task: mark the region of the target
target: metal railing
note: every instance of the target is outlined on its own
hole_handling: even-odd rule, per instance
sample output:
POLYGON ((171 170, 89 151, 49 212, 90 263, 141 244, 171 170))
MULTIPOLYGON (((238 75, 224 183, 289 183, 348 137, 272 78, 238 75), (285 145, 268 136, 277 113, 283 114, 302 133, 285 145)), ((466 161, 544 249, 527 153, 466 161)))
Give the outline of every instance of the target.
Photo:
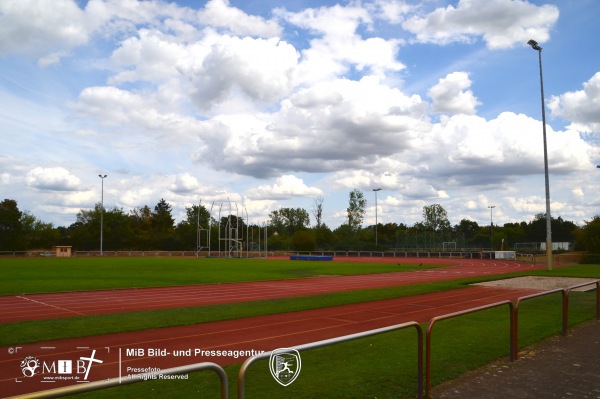
POLYGON ((562 289, 561 288, 521 297, 516 300, 512 313, 512 326, 513 330, 511 330, 511 360, 513 361, 518 359, 518 317, 520 305, 523 301, 560 292, 562 296, 562 336, 567 336, 568 332, 569 300, 569 295, 571 290, 594 284, 596 285, 596 320, 600 320, 600 280, 597 280, 579 284, 562 289))
POLYGON ((495 303, 435 317, 431 319, 426 331, 425 383, 426 397, 430 397, 431 389, 431 358, 432 352, 431 347, 432 331, 434 324, 438 321, 472 313, 487 309, 508 305, 510 310, 510 324, 509 328, 510 334, 510 344, 509 353, 510 361, 514 361, 518 360, 518 316, 519 306, 522 301, 555 293, 561 292, 562 296, 562 336, 568 335, 568 319, 569 309, 568 302, 570 290, 590 285, 596 285, 596 320, 600 320, 600 279, 588 282, 579 284, 562 289, 557 289, 520 297, 514 303, 508 300, 495 303))
MULTIPOLYGON (((417 394, 417 398, 421 399, 423 389, 422 385, 423 377, 422 373, 423 365, 423 331, 421 325, 416 322, 409 322, 396 325, 339 337, 296 346, 291 348, 299 351, 314 349, 335 344, 377 335, 384 333, 403 329, 411 327, 415 328, 417 332, 418 343, 417 364, 417 377, 418 381, 417 394)), ((245 386, 246 374, 251 365, 258 360, 265 359, 270 357, 271 352, 267 352, 248 358, 242 365, 239 371, 237 385, 238 395, 238 399, 245 399, 245 386)))
POLYGON ((215 363, 207 362, 195 364, 167 369, 155 372, 140 374, 136 374, 134 378, 114 378, 107 380, 91 382, 83 385, 68 386, 44 391, 31 393, 12 397, 8 399, 41 399, 56 398, 99 390, 148 381, 154 380, 161 375, 176 375, 187 374, 198 371, 209 370, 216 372, 220 380, 221 392, 221 399, 228 399, 228 378, 223 368, 215 363))
POLYGON ((426 332, 426 354, 425 365, 426 393, 426 397, 430 397, 431 387, 431 356, 432 352, 431 345, 432 334, 433 328, 436 322, 460 316, 506 305, 509 305, 510 314, 509 312, 510 327, 509 331, 510 339, 509 353, 512 353, 513 343, 512 345, 514 327, 513 326, 513 316, 512 318, 514 304, 509 300, 503 301, 465 310, 439 316, 433 317, 429 323, 426 332))

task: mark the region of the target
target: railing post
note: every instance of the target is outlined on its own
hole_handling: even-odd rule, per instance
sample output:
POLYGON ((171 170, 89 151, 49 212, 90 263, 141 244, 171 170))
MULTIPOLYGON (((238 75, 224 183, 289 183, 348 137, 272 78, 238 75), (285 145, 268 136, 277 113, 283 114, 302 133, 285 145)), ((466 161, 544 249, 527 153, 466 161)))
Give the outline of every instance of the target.
POLYGON ((600 280, 597 280, 596 283, 596 320, 600 320, 600 280))
MULTIPOLYGON (((502 306, 508 304, 510 308, 510 317, 512 320, 513 314, 513 305, 511 301, 507 300, 499 302, 464 310, 444 315, 433 317, 430 321, 426 331, 426 335, 425 374, 426 385, 425 392, 425 397, 430 399, 431 389, 431 337, 434 324, 438 321, 448 319, 467 314, 502 306)), ((511 322, 509 334, 513 334, 514 327, 511 322)), ((512 339, 510 342, 509 354, 512 350, 512 339)))
POLYGON ((569 298, 570 288, 566 288, 562 290, 562 336, 565 337, 568 335, 568 324, 569 298))

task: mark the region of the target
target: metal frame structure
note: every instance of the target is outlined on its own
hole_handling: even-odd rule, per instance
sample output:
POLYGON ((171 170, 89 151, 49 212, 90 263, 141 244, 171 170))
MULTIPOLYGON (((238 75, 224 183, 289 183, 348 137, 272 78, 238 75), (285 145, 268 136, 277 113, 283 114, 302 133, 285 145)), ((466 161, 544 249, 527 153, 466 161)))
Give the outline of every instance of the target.
POLYGON ((211 209, 207 210, 209 214, 208 221, 207 220, 208 226, 202 226, 201 223, 200 217, 202 205, 202 201, 199 201, 197 219, 197 238, 196 253, 196 257, 199 257, 199 253, 204 250, 208 250, 208 256, 211 257, 211 221, 212 209, 214 205, 214 201, 211 205, 211 209), (204 232, 206 239, 206 244, 207 245, 203 246, 202 233, 204 232))

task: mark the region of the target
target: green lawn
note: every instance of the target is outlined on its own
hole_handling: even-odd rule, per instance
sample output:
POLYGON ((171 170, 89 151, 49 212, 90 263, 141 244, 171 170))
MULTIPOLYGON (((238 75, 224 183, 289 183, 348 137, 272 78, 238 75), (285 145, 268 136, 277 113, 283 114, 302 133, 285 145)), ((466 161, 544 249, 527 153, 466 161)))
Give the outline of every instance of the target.
POLYGON ((191 258, 0 258, 0 295, 29 293, 134 288, 234 282, 275 280, 332 275, 349 275, 383 273, 441 267, 443 266, 387 263, 330 262, 275 260, 253 259, 191 258))

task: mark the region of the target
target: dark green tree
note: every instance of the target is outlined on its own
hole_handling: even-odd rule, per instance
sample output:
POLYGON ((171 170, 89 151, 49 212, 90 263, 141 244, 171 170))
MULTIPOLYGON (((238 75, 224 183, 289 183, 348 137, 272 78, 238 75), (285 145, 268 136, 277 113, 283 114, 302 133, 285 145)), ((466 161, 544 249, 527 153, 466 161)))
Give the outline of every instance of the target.
POLYGON ((23 239, 28 250, 29 249, 47 249, 55 245, 61 244, 61 233, 50 223, 45 223, 27 211, 23 211, 21 218, 21 223, 23 235, 23 239))
POLYGON ((153 249, 153 235, 152 210, 146 205, 141 208, 136 208, 131 211, 129 216, 133 234, 133 247, 138 250, 148 250, 153 249))
POLYGON ((21 221, 22 213, 18 208, 16 201, 11 199, 4 199, 0 204, 0 250, 9 251, 21 250, 25 249, 25 244, 23 240, 23 234, 21 221))
POLYGON ((154 249, 168 250, 172 249, 175 225, 174 227, 174 219, 172 215, 172 206, 162 198, 161 199, 154 208, 152 215, 152 228, 154 249))
POLYGON ((585 225, 576 231, 576 244, 578 248, 583 250, 589 253, 596 254, 600 254, 600 215, 596 215, 590 221, 585 221, 585 225))
POLYGON ((297 231, 306 229, 310 224, 310 220, 308 212, 302 208, 282 208, 279 210, 273 211, 269 214, 270 220, 270 228, 282 235, 290 237, 297 231))

